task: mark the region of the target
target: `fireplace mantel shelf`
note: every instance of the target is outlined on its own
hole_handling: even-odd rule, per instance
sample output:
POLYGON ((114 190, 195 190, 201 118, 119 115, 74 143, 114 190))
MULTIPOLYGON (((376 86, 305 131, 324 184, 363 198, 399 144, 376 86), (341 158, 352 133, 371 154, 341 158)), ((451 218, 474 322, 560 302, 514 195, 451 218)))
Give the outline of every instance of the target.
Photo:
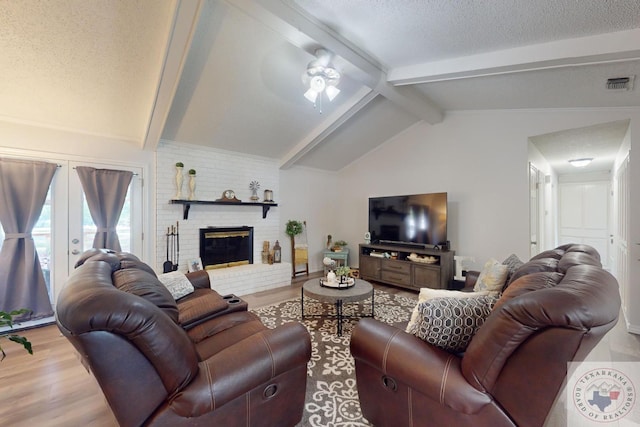
POLYGON ((188 219, 189 211, 192 204, 207 205, 216 205, 239 206, 262 206, 263 215, 263 219, 266 218, 268 210, 272 207, 278 207, 277 203, 271 202, 237 202, 219 201, 197 200, 171 199, 170 204, 183 204, 183 219, 186 220, 188 219))

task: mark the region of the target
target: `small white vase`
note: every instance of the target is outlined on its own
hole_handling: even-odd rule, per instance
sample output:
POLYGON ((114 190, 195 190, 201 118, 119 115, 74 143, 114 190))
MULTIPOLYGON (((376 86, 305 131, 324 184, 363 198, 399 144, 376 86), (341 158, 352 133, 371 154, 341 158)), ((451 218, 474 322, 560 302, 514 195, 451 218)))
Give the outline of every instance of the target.
POLYGON ((333 271, 329 271, 327 274, 327 281, 330 282, 335 282, 336 280, 336 275, 333 271))
POLYGON ((196 176, 194 175, 189 175, 189 189, 190 191, 189 200, 196 200, 195 192, 196 186, 196 176))
POLYGON ((183 178, 183 167, 178 167, 177 165, 176 170, 176 174, 175 178, 176 184, 176 192, 175 199, 179 200, 183 198, 182 194, 183 178))

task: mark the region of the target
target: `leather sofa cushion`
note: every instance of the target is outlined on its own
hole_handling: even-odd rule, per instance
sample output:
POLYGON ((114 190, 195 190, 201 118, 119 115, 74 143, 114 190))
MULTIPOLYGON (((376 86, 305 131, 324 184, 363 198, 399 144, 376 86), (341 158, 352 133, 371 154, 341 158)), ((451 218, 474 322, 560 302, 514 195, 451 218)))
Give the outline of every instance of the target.
POLYGON ((157 306, 177 324, 179 321, 179 314, 177 305, 170 293, 160 282, 154 274, 142 269, 132 268, 124 268, 116 271, 112 273, 112 279, 115 287, 125 292, 141 297, 157 306))
POLYGON ((235 312, 214 319, 197 326, 186 333, 193 339, 198 333, 200 340, 196 345, 196 351, 201 361, 208 359, 222 351, 239 343, 247 338, 267 329, 257 316, 250 312, 235 312), (215 329, 216 333, 210 333, 215 329), (223 329, 218 327, 223 325, 223 329))
POLYGON ((510 283, 509 287, 517 280, 521 277, 534 273, 539 272, 553 272, 558 271, 558 259, 552 258, 543 258, 530 261, 526 263, 514 272, 510 279, 510 283))

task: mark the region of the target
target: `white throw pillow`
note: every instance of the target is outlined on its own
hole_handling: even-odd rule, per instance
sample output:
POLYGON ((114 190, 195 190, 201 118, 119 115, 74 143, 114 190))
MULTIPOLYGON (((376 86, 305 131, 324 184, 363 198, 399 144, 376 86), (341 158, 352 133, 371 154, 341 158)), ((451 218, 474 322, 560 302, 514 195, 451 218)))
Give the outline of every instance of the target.
POLYGON ((185 275, 186 274, 176 271, 172 272, 159 275, 158 278, 163 285, 167 288, 175 300, 177 300, 193 292, 194 292, 195 288, 185 275))
POLYGON ((486 262, 474 286, 473 290, 476 292, 483 291, 500 292, 504 286, 509 272, 508 266, 502 264, 498 261, 494 259, 491 259, 486 262))
POLYGON ((443 289, 421 288, 419 295, 418 302, 414 308, 409 322, 405 331, 410 333, 416 327, 416 322, 421 321, 420 310, 419 308, 420 304, 429 300, 437 298, 471 298, 492 293, 488 291, 471 292, 467 292, 443 289))

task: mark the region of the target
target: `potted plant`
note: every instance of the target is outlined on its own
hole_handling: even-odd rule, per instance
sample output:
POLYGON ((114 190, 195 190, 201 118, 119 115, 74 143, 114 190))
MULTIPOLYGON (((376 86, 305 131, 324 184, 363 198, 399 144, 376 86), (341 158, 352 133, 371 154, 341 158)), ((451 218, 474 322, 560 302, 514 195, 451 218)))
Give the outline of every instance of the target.
POLYGON ((335 273, 341 283, 345 282, 348 277, 349 277, 351 270, 349 266, 339 266, 338 268, 337 266, 335 273))
MULTIPOLYGON (((8 339, 8 340, 22 345, 29 354, 33 354, 32 344, 24 337, 17 334, 11 333, 11 331, 7 331, 0 333, 0 339, 3 338, 8 339)), ((0 327, 9 326, 12 330, 14 325, 13 317, 21 315, 30 312, 30 310, 24 309, 15 310, 8 313, 0 310, 0 327)), ((0 351, 1 355, 0 362, 7 356, 4 351, 0 345, 0 351)))
POLYGON ((340 252, 346 245, 347 247, 347 242, 343 240, 338 240, 333 243, 332 251, 336 252, 340 252))

